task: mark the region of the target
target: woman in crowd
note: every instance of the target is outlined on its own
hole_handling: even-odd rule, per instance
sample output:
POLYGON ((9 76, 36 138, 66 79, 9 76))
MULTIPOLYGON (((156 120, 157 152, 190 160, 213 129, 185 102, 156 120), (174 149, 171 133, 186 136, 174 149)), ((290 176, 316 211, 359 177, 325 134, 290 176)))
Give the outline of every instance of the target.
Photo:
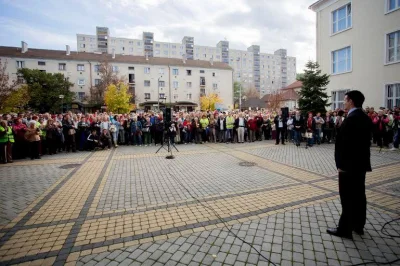
POLYGON ((37 159, 41 159, 40 155, 39 154, 39 149, 40 137, 39 132, 40 134, 40 129, 36 126, 36 122, 32 121, 33 122, 29 122, 29 126, 27 129, 25 133, 25 137, 29 144, 30 156, 31 160, 37 159))
POLYGON ((76 129, 73 121, 69 114, 66 114, 63 120, 62 124, 63 128, 63 132, 65 139, 65 148, 68 153, 71 149, 73 151, 71 152, 76 152, 76 143, 75 141, 76 129))
POLYGON ((27 126, 23 123, 21 118, 16 118, 14 121, 13 130, 15 138, 14 151, 14 156, 12 156, 16 159, 25 159, 27 155, 27 151, 26 147, 27 145, 25 137, 25 133, 27 129, 27 126))
POLYGON ((60 145, 56 142, 58 142, 59 128, 55 125, 54 120, 50 118, 47 122, 47 124, 44 130, 46 133, 46 135, 48 150, 49 155, 52 155, 57 153, 57 147, 60 145))

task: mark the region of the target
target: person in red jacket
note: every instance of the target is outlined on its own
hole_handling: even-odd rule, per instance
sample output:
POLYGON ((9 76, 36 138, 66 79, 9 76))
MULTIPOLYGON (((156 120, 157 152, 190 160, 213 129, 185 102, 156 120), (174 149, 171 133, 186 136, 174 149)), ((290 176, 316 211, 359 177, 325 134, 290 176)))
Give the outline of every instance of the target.
POLYGON ((18 159, 22 159, 26 158, 27 154, 26 150, 27 152, 26 146, 28 145, 25 138, 25 133, 27 129, 26 125, 22 123, 22 119, 17 117, 14 121, 14 126, 13 124, 12 129, 15 135, 14 153, 13 158, 18 159))
POLYGON ((255 140, 255 135, 257 128, 257 121, 254 116, 251 116, 249 120, 248 121, 249 137, 249 142, 254 142, 255 140))
POLYGON ((386 135, 386 126, 389 122, 389 118, 384 114, 383 110, 381 110, 378 112, 378 116, 375 117, 373 121, 373 123, 375 126, 375 138, 377 142, 377 145, 382 148, 384 146, 383 145, 387 147, 389 146, 389 140, 385 137, 386 135))

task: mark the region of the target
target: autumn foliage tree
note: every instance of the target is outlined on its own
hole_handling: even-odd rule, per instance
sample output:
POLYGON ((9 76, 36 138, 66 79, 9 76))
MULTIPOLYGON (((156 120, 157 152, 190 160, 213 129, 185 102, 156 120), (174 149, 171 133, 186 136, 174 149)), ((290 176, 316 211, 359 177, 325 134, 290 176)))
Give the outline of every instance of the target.
POLYGON ((19 111, 27 106, 30 100, 30 98, 29 89, 27 85, 22 85, 16 89, 11 92, 7 97, 0 111, 3 113, 7 113, 15 111, 19 111))
POLYGON ((256 97, 260 98, 260 94, 256 89, 255 87, 251 87, 247 89, 243 92, 243 97, 244 95, 247 99, 250 98, 258 98, 256 97))
POLYGON ((114 70, 112 64, 109 63, 106 57, 105 58, 98 66, 98 71, 100 82, 96 85, 91 87, 90 90, 90 102, 93 104, 103 104, 103 100, 105 95, 105 92, 110 85, 116 85, 121 82, 125 82, 125 78, 118 76, 118 72, 114 70))
POLYGON ((132 107, 131 100, 132 96, 129 92, 128 89, 129 91, 128 85, 122 82, 120 82, 115 85, 116 84, 111 84, 109 85, 104 93, 104 103, 106 104, 108 112, 109 111, 119 113, 126 113, 130 111, 132 107))
POLYGON ((1 58, 0 61, 0 110, 3 109, 7 101, 7 99, 13 91, 15 91, 18 86, 18 83, 16 79, 15 80, 11 80, 8 72, 7 71, 7 61, 2 62, 1 58))
POLYGON ((272 110, 276 110, 282 107, 282 103, 284 96, 283 98, 283 94, 280 90, 276 90, 269 94, 268 93, 267 100, 267 105, 268 109, 272 110))
POLYGON ((215 104, 217 103, 221 103, 223 102, 221 98, 215 93, 208 93, 210 94, 206 94, 200 97, 200 100, 201 110, 215 110, 215 104))

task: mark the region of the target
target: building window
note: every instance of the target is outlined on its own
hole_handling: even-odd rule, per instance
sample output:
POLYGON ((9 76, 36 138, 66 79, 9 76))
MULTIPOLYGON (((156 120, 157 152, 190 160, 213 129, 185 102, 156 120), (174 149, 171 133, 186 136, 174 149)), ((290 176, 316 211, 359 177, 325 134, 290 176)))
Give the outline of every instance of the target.
POLYGON ((179 94, 174 94, 174 100, 177 100, 179 96, 177 95, 179 94))
POLYGON ((137 42, 137 46, 141 47, 139 46, 141 46, 141 42, 137 42))
POLYGON ((172 49, 176 49, 176 45, 172 45, 171 49, 172 47, 172 49))
POLYGON ((146 87, 150 87, 150 80, 145 80, 144 83, 145 88, 146 87))
POLYGON ((159 93, 159 99, 165 99, 166 97, 165 98, 165 93, 159 93))
POLYGON ((130 84, 135 83, 135 75, 133 74, 129 74, 128 77, 129 83, 132 83, 130 84))
POLYGON ((85 44, 80 44, 80 48, 85 48, 85 44))
POLYGON ((162 80, 158 81, 158 86, 161 87, 165 87, 165 81, 160 81, 162 80))
POLYGON ((16 64, 17 68, 24 68, 25 66, 25 62, 23 61, 16 61, 16 64))
POLYGON ((42 61, 38 61, 38 65, 41 66, 45 66, 46 64, 46 62, 42 61))
POLYGON ((145 93, 145 99, 148 99, 146 100, 150 99, 150 93, 145 93))
POLYGON ((217 54, 216 59, 220 59, 220 56, 218 55, 217 54))
POLYGON ((200 86, 205 86, 205 77, 200 77, 200 86))
POLYGON ((129 45, 133 45, 133 41, 129 41, 129 45))
POLYGON ((386 108, 393 109, 395 105, 396 106, 399 107, 400 105, 400 83, 396 83, 398 84, 394 84, 386 85, 386 108))
POLYGON ((150 67, 145 67, 144 70, 145 75, 146 74, 150 74, 150 67))
POLYGON ((212 76, 215 77, 216 75, 215 71, 214 73, 213 71, 212 76))
POLYGON ((179 70, 178 69, 174 69, 172 70, 173 74, 174 75, 179 75, 179 70))
POLYGON ((119 71, 119 67, 117 66, 112 66, 112 71, 114 72, 118 72, 119 71))
POLYGON ((345 94, 350 90, 340 90, 338 91, 332 91, 332 108, 333 110, 340 109, 344 109, 344 100, 345 94))
POLYGON ((100 65, 94 65, 94 72, 99 72, 100 70, 100 65))
POLYGON ((192 99, 192 94, 190 93, 187 94, 187 99, 190 100, 192 99))
POLYGON ((177 89, 179 86, 179 82, 177 81, 173 81, 173 88, 177 89))
POLYGON ((164 68, 159 68, 159 74, 163 75, 164 73, 164 68))
POLYGON ((387 62, 389 63, 396 62, 400 61, 400 31, 396 31, 398 32, 394 32, 387 35, 387 62))
POLYGON ((85 97, 85 92, 78 92, 78 98, 81 102, 85 97))
POLYGON ((77 81, 78 85, 79 86, 84 86, 85 84, 85 80, 83 79, 78 79, 78 83, 77 81))
POLYGON ((84 71, 85 69, 84 64, 78 64, 77 67, 77 71, 84 71))
POLYGON ((190 70, 186 70, 188 76, 191 76, 192 71, 190 70))
POLYGON ((191 88, 192 86, 192 82, 187 82, 186 85, 187 83, 187 88, 191 88))
POLYGON ((66 64, 64 63, 59 63, 59 70, 64 71, 66 70, 66 64))
POLYGON ((160 50, 155 50, 155 55, 159 55, 160 54, 160 50))
POLYGON ((334 33, 342 31, 351 27, 352 23, 351 4, 347 4, 347 5, 332 12, 332 33, 334 33))
POLYGON ((177 54, 176 51, 172 51, 172 55, 176 55, 177 54))
POLYGON ((159 48, 160 46, 160 44, 156 44, 156 47, 159 48))
POLYGON ((164 50, 164 55, 168 56, 168 51, 166 50, 164 50))
POLYGON ((400 0, 387 0, 387 6, 388 12, 393 11, 400 8, 400 0))
POLYGON ((129 72, 130 71, 134 71, 134 67, 128 67, 129 72))
POLYGON ((205 73, 205 71, 204 70, 200 70, 200 73, 205 73))
POLYGON ((101 79, 95 79, 95 83, 94 81, 95 86, 99 85, 101 83, 101 79))
POLYGON ((218 89, 218 84, 217 83, 213 83, 213 88, 214 90, 218 89))
POLYGON ((348 47, 338 50, 332 52, 332 73, 334 74, 343 73, 351 71, 352 66, 352 62, 351 47, 348 47))

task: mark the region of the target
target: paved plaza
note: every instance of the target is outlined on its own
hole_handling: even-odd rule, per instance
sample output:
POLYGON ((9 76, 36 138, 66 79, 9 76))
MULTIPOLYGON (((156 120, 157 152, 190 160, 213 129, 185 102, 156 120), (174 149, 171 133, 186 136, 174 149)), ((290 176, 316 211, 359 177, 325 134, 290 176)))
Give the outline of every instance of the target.
POLYGON ((278 265, 349 265, 373 261, 384 262, 400 259, 400 238, 391 236, 400 234, 400 220, 394 221, 381 230, 385 223, 400 217, 400 153, 372 149, 371 159, 374 171, 368 174, 366 183, 368 204, 367 222, 365 236, 353 235, 354 241, 331 236, 325 232, 328 227, 336 227, 341 210, 334 159, 334 146, 326 144, 308 149, 291 144, 275 146, 273 142, 264 141, 247 144, 223 144, 179 145, 174 160, 167 160, 165 150, 155 154, 156 147, 120 147, 109 151, 85 152, 45 156, 40 160, 20 161, 0 167, 0 265, 265 265, 271 265, 266 258, 278 265))

